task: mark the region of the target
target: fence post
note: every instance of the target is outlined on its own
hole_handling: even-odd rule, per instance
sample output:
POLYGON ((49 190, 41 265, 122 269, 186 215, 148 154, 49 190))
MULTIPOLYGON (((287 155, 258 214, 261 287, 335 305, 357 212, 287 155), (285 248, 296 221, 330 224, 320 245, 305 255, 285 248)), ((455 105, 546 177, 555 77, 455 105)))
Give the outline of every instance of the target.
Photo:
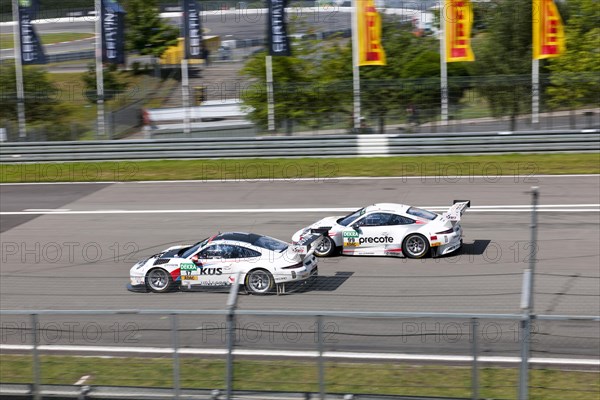
POLYGON ((524 315, 524 317, 521 321, 521 327, 520 331, 521 335, 521 360, 519 380, 519 400, 528 400, 528 364, 530 341, 530 321, 531 323, 530 315, 524 315))
POLYGON ((323 328, 322 315, 318 315, 316 323, 317 333, 318 359, 318 370, 319 392, 319 396, 320 400, 325 400, 325 373, 324 369, 323 348, 323 328))
POLYGON ((523 317, 521 321, 521 361, 519 379, 519 400, 528 400, 528 367, 530 347, 531 324, 532 316, 534 309, 534 287, 535 267, 537 255, 537 209, 539 194, 538 187, 532 187, 532 196, 531 233, 531 240, 530 242, 531 254, 529 262, 529 268, 524 271, 522 289, 521 308, 523 312, 523 317))
POLYGON ((237 303, 237 296, 239 289, 239 285, 240 271, 235 276, 234 282, 230 291, 227 302, 227 307, 228 311, 226 319, 226 332, 227 350, 226 373, 226 399, 231 400, 233 395, 233 377, 234 371, 233 366, 234 358, 233 351, 235 339, 235 311, 237 303))
POLYGON ((178 323, 177 318, 177 314, 171 314, 171 333, 173 349, 173 382, 174 398, 179 400, 180 396, 180 379, 179 356, 178 352, 179 350, 178 323))
POLYGON ((41 400, 42 398, 40 391, 40 370, 38 348, 38 335, 37 331, 38 321, 38 314, 32 314, 31 316, 33 345, 32 349, 33 365, 33 400, 41 400))
POLYGON ((479 389, 478 366, 478 327, 479 323, 477 318, 471 318, 472 336, 472 351, 473 355, 472 372, 472 399, 475 400, 479 399, 479 389))

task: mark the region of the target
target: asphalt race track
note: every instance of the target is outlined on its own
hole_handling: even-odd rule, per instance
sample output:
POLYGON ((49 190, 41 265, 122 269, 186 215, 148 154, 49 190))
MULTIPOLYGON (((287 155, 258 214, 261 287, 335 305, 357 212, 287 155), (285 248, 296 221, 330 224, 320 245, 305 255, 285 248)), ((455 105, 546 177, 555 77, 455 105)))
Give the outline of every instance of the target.
MULTIPOLYGON (((227 293, 191 293, 139 294, 127 292, 128 270, 136 261, 173 244, 194 242, 215 233, 235 230, 261 233, 288 240, 296 230, 332 213, 327 208, 356 208, 376 202, 393 202, 432 207, 449 207, 454 199, 471 199, 473 207, 463 218, 465 246, 460 254, 436 259, 416 260, 368 257, 338 257, 320 260, 320 277, 316 284, 304 292, 280 296, 239 296, 239 310, 325 310, 476 313, 519 313, 522 271, 529 266, 530 213, 526 211, 532 197, 527 193, 532 186, 540 186, 539 241, 535 288, 535 313, 565 315, 600 315, 600 211, 599 176, 523 176, 458 178, 449 176, 442 178, 263 180, 173 182, 0 185, 1 268, 0 273, 0 308, 4 310, 75 309, 87 310, 122 309, 224 310, 227 293)), ((155 334, 140 335, 144 345, 158 345, 168 339, 169 320, 165 317, 122 316, 118 318, 82 316, 79 322, 101 321, 122 331, 111 341, 125 344, 120 335, 143 326, 151 327, 155 334)), ((577 325, 577 339, 564 338, 574 329, 573 323, 553 324, 552 330, 564 332, 559 341, 566 354, 590 357, 599 352, 597 340, 585 341, 586 337, 598 338, 598 323, 577 325)), ((373 320, 368 327, 350 319, 331 322, 332 332, 351 330, 368 334, 390 330, 385 321, 373 320)), ((390 338, 374 343, 362 337, 347 340, 346 348, 357 350, 395 347, 390 338)), ((506 335, 501 349, 518 355, 518 345, 509 339, 516 331, 515 321, 493 322, 506 335)), ((184 324, 195 333, 220 326, 222 318, 205 318, 184 324)), ((204 338, 207 345, 224 342, 220 333, 204 338)), ((418 327, 408 320, 401 330, 430 329, 436 325, 418 327)), ((313 319, 288 321, 310 330, 313 319)), ((273 330, 279 332, 284 319, 271 318, 273 330)), ((252 342, 253 346, 277 345, 266 339, 252 342)), ((198 339, 183 336, 183 346, 198 339)), ((426 351, 429 344, 419 341, 420 351, 426 351)), ((460 352, 460 348, 448 346, 448 352, 460 352)), ((240 323, 252 323, 251 317, 244 317, 240 323)), ((19 341, 4 336, 3 343, 19 341)), ((3 324, 13 320, 3 316, 3 324)))

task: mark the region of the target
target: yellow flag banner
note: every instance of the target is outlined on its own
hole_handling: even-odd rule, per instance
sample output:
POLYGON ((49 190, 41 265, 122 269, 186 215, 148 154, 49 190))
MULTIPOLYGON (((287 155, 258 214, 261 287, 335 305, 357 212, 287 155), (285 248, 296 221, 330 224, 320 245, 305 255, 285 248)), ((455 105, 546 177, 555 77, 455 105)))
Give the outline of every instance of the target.
POLYGON ((533 59, 542 59, 561 56, 564 53, 566 48, 564 30, 563 24, 557 8, 553 0, 533 0, 533 59))
POLYGON ((446 59, 446 62, 474 61, 475 59, 471 46, 471 30, 473 19, 472 5, 470 0, 445 0, 445 4, 443 16, 445 20, 446 59))
POLYGON ((376 10, 375 5, 373 0, 355 0, 358 31, 358 45, 359 57, 358 66, 375 65, 386 65, 386 59, 384 50, 381 44, 381 18, 379 14, 376 10))

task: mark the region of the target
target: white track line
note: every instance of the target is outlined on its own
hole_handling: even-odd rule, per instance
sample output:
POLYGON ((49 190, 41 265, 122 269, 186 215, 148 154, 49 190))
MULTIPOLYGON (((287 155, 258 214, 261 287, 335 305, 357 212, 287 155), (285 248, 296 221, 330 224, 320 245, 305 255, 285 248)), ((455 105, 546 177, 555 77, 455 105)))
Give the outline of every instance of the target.
MULTIPOLYGON (((151 209, 123 210, 119 209, 107 210, 70 210, 58 209, 54 210, 32 209, 27 209, 23 211, 0 212, 0 215, 76 215, 119 214, 241 214, 274 213, 345 213, 357 210, 360 207, 345 207, 341 208, 259 208, 237 209, 151 209)), ((600 204, 567 204, 563 205, 540 205, 538 211, 541 212, 589 212, 596 213, 600 212, 600 204)), ((531 212, 531 205, 496 205, 494 206, 473 206, 467 212, 531 212)), ((424 206, 423 208, 433 211, 440 212, 444 212, 448 210, 448 206, 424 206)))
MULTIPOLYGON (((462 362, 466 363, 474 361, 472 356, 439 355, 392 353, 372 353, 327 351, 322 354, 325 358, 347 359, 356 360, 360 359, 379 360, 414 361, 462 362)), ((142 354, 173 354, 174 350, 170 348, 146 347, 93 346, 41 345, 37 347, 38 351, 51 352, 103 353, 142 354)), ((255 350, 241 349, 235 349, 232 354, 243 356, 276 357, 316 358, 320 355, 317 351, 255 350)), ((600 366, 600 359, 547 358, 533 357, 529 359, 529 363, 538 364, 593 366, 600 366)), ((227 355, 227 349, 202 349, 184 348, 178 350, 178 354, 187 355, 227 355)), ((517 364, 521 362, 521 357, 489 356, 481 356, 476 359, 481 362, 517 364)), ((0 350, 25 351, 33 351, 33 345, 19 345, 1 344, 0 350)))
POLYGON ((292 177, 286 178, 251 178, 219 179, 187 180, 171 180, 123 181, 93 181, 71 182, 36 182, 14 183, 0 183, 0 186, 41 185, 66 185, 89 184, 100 184, 104 185, 117 184, 164 184, 183 183, 187 184, 192 183, 244 183, 267 182, 307 182, 324 183, 338 181, 366 180, 436 180, 447 183, 457 183, 458 180, 465 180, 484 179, 492 183, 501 179, 512 179, 519 183, 526 183, 537 184, 537 178, 573 178, 600 177, 600 174, 567 174, 563 175, 513 175, 491 176, 474 175, 456 176, 411 176, 371 177, 367 176, 363 177, 358 176, 352 177, 323 177, 301 178, 292 177))

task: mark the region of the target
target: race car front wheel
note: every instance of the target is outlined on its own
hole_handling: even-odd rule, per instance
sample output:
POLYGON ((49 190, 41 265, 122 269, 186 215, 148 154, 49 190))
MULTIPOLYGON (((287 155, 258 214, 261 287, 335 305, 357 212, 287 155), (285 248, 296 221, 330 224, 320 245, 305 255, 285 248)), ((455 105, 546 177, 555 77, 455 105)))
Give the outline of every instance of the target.
POLYGON ((173 284, 173 280, 170 274, 165 270, 161 268, 156 268, 149 271, 145 279, 147 287, 153 292, 158 293, 162 293, 171 290, 173 284))
POLYGON ((408 258, 412 258, 417 259, 424 257, 427 253, 430 247, 428 242, 426 238, 419 234, 409 234, 405 239, 402 246, 403 252, 408 258))
POLYGON ((331 256, 335 253, 336 249, 336 247, 335 243, 331 238, 326 236, 324 239, 315 250, 314 254, 319 257, 326 257, 331 256))
POLYGON ((274 285, 274 280, 272 274, 265 270, 261 269, 256 269, 249 272, 246 276, 245 285, 249 293, 254 294, 263 294, 267 293, 271 291, 274 285))

